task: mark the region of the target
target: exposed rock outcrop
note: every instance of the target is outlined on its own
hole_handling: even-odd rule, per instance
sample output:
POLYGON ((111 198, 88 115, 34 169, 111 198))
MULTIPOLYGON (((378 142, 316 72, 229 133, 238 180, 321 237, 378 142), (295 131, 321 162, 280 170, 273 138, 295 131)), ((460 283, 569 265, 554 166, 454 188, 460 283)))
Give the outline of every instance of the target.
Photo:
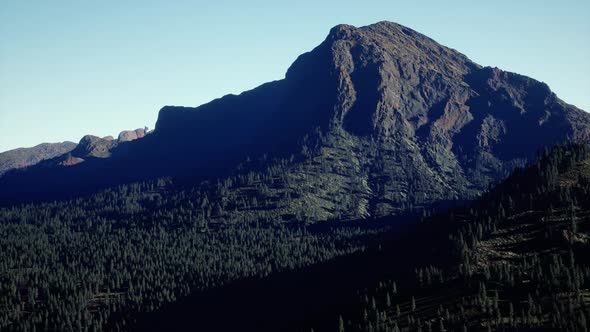
POLYGON ((117 139, 119 143, 124 142, 132 141, 137 139, 139 138, 143 138, 147 133, 147 132, 146 128, 142 128, 131 131, 131 130, 127 131, 123 131, 118 135, 118 139, 117 139))

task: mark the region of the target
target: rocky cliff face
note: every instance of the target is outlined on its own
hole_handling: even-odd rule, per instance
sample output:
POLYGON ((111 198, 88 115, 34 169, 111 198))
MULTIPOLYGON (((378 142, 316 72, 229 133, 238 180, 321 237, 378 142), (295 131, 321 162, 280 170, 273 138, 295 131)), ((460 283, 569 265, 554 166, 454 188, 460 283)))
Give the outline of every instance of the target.
MULTIPOLYGON (((590 141, 590 115, 560 100, 545 84, 524 76, 476 64, 455 50, 448 48, 413 30, 391 22, 381 22, 361 28, 345 25, 334 26, 324 42, 313 50, 300 56, 288 70, 283 80, 268 83, 239 95, 229 95, 196 108, 167 106, 161 109, 154 134, 121 147, 102 147, 111 143, 91 140, 88 145, 102 161, 79 168, 76 178, 92 175, 92 181, 111 184, 168 175, 189 174, 194 178, 223 177, 240 172, 239 164, 248 159, 265 155, 292 160, 288 167, 281 167, 281 183, 264 192, 244 192, 238 195, 257 195, 261 199, 290 196, 289 203, 275 208, 271 217, 312 211, 308 219, 351 218, 383 215, 427 206, 449 200, 469 199, 486 189, 490 182, 499 180, 515 166, 524 164, 539 148, 567 140, 590 141), (95 170, 116 169, 115 173, 95 170)), ((273 166, 268 160, 258 171, 273 166)), ((234 188, 236 195, 242 189, 234 188)))

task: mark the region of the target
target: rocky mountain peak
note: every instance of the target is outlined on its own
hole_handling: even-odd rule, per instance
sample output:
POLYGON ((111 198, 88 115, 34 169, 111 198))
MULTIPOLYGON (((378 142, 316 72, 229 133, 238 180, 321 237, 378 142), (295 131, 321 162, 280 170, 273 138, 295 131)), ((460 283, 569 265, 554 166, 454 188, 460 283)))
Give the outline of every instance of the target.
MULTIPOLYGON (((86 137, 72 155, 79 158, 96 157, 95 164, 85 163, 77 169, 97 185, 179 174, 202 178, 227 176, 249 157, 266 155, 289 156, 305 151, 306 158, 311 158, 310 149, 315 153, 316 163, 299 165, 301 173, 314 173, 317 178, 307 181, 322 183, 329 177, 330 190, 299 195, 310 201, 300 202, 301 206, 318 205, 316 219, 346 214, 356 217, 391 213, 412 206, 473 197, 506 174, 516 165, 523 165, 539 148, 570 140, 587 142, 590 138, 590 115, 562 101, 543 83, 528 77, 476 64, 457 51, 445 46, 414 30, 392 22, 381 22, 363 27, 339 25, 331 29, 324 41, 311 51, 300 55, 287 71, 284 79, 267 83, 238 95, 228 95, 197 107, 166 106, 160 110, 154 134, 140 140, 127 142, 142 135, 141 130, 122 133, 117 140, 103 140, 97 137, 86 137), (328 202, 335 191, 346 193, 347 211, 335 211, 328 202), (120 168, 119 174, 101 173, 101 180, 92 169, 107 166, 109 157, 120 168), (126 168, 120 165, 136 165, 140 159, 142 168, 126 168), (307 169, 317 164, 323 169, 307 169)), ((283 212, 289 214, 294 212, 290 207, 283 212)), ((13 187, 21 188, 15 178, 13 187)))
MULTIPOLYGON (((408 197, 423 197, 425 201, 469 197, 479 192, 517 165, 521 165, 541 147, 568 140, 589 141, 590 115, 556 98, 546 84, 525 76, 479 65, 454 49, 444 46, 416 31, 393 22, 381 22, 359 28, 344 24, 333 27, 323 42, 311 51, 300 55, 288 70, 284 80, 269 83, 237 96, 227 96, 196 108, 168 107, 161 110, 156 131, 170 136, 169 141, 204 142, 188 154, 235 156, 287 149, 287 142, 296 141, 318 127, 326 136, 346 137, 340 149, 350 149, 351 144, 377 144, 376 153, 379 157, 348 151, 357 157, 365 156, 367 170, 376 163, 383 169, 391 169, 387 183, 379 183, 365 193, 370 197, 377 188, 384 193, 377 209, 390 210, 408 197), (398 192, 412 186, 413 193, 398 192)), ((177 151, 190 151, 187 147, 193 142, 178 146, 177 151)))

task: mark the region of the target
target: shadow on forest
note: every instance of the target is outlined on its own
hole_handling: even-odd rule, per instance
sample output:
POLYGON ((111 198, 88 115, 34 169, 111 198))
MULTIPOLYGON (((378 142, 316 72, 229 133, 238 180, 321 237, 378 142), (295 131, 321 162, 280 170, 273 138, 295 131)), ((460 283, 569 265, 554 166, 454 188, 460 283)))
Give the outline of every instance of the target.
POLYGON ((141 314, 135 327, 136 331, 198 331, 309 331, 312 327, 316 331, 331 331, 336 329, 339 315, 353 316, 359 314, 348 312, 358 300, 357 290, 373 285, 385 278, 395 279, 402 288, 406 284, 412 284, 415 279, 414 270, 416 266, 434 262, 441 264, 450 258, 450 250, 434 251, 446 233, 437 231, 437 227, 421 227, 413 218, 404 220, 389 220, 395 227, 381 235, 380 239, 369 244, 364 252, 353 254, 298 270, 276 273, 264 278, 256 278, 238 281, 225 286, 197 293, 166 305, 156 312, 141 314), (418 235, 421 241, 415 241, 418 235))

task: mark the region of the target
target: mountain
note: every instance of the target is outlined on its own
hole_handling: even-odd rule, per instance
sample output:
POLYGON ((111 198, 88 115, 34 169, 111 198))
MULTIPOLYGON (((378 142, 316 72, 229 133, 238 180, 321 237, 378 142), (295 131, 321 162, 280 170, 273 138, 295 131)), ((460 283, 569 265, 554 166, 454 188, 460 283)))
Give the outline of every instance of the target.
POLYGON ((317 48, 300 56, 288 70, 283 80, 267 83, 237 96, 229 95, 195 108, 167 106, 160 110, 155 131, 148 137, 113 148, 108 158, 98 158, 64 169, 35 169, 0 180, 0 194, 3 200, 23 200, 55 198, 145 179, 170 176, 198 184, 211 179, 233 179, 225 199, 215 195, 223 204, 225 219, 287 218, 304 214, 307 220, 366 218, 423 209, 444 202, 474 198, 493 182, 501 179, 516 166, 525 164, 539 148, 568 140, 587 142, 590 138, 590 115, 560 100, 545 84, 524 76, 478 65, 453 49, 448 48, 413 30, 391 22, 382 22, 361 28, 345 25, 335 26, 317 48), (255 212, 234 213, 244 196, 255 196, 266 208, 251 208, 255 212), (264 179, 264 186, 255 187, 237 180, 250 172, 264 179), (279 198, 289 196, 289 204, 279 198))
POLYGON ((71 151, 76 147, 75 143, 67 141, 60 143, 43 143, 30 148, 19 148, 0 153, 0 176, 9 170, 22 168, 34 165, 44 160, 53 158, 71 151))
POLYGON ((0 177, 0 330, 133 330, 295 331, 364 330, 374 331, 421 330, 467 330, 514 329, 585 330, 589 270, 587 258, 588 181, 588 146, 570 143, 540 153, 540 162, 532 163, 538 149, 563 141, 589 141, 590 115, 558 99, 543 82, 493 68, 486 68, 412 30, 388 21, 360 28, 344 25, 335 27, 318 47, 296 59, 283 80, 268 83, 237 96, 229 95, 195 108, 167 106, 160 111, 155 131, 143 137, 136 131, 124 133, 117 138, 85 136, 71 152, 0 177))

